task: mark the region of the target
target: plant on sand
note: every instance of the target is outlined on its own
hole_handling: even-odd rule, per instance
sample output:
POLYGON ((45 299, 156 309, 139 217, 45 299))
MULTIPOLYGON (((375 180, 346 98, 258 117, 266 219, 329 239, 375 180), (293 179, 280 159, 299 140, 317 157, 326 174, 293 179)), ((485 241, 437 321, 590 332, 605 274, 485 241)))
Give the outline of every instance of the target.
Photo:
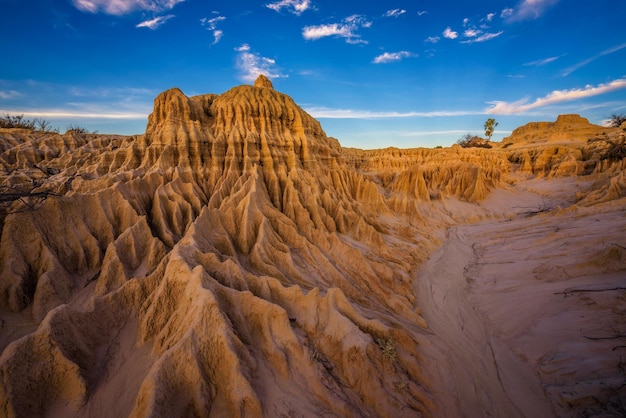
POLYGON ((377 338, 376 340, 377 344, 381 350, 384 357, 392 361, 397 358, 397 353, 394 340, 390 338, 377 338))

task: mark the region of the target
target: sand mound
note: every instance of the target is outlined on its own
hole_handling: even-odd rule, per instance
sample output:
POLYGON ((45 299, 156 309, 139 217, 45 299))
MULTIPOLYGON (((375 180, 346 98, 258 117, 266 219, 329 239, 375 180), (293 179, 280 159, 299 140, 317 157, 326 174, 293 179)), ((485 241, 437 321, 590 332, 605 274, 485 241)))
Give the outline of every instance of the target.
MULTIPOLYGON (((477 333, 451 333, 459 318, 441 321, 427 296, 425 273, 441 282, 460 278, 456 269, 441 277, 425 262, 441 244, 450 245, 445 231, 461 222, 504 222, 545 212, 554 225, 569 219, 565 207, 584 209, 584 214, 619 213, 624 209, 624 161, 604 160, 601 144, 572 143, 554 154, 544 148, 407 150, 389 149, 374 151, 344 149, 289 97, 274 90, 269 79, 261 76, 253 86, 238 86, 224 93, 187 97, 176 87, 158 95, 144 135, 130 137, 71 133, 60 135, 17 130, 0 131, 1 244, 0 248, 0 414, 4 416, 388 416, 457 415, 471 400, 473 411, 519 414, 519 404, 541 394, 541 411, 562 414, 587 403, 561 404, 567 384, 545 393, 537 387, 554 383, 543 374, 548 360, 537 361, 517 349, 501 348, 517 367, 475 376, 485 355, 482 344, 463 345, 477 333), (446 402, 443 369, 459 365, 450 359, 465 349, 469 375, 460 384, 490 380, 494 396, 483 398, 461 389, 447 388, 459 396, 456 404, 446 402), (524 369, 526 390, 513 400, 509 395, 514 379, 498 383, 497 374, 524 369)), ((563 260, 562 271, 614 275, 626 269, 623 235, 615 235, 611 247, 576 244, 582 265, 563 260)), ((587 379, 574 400, 593 396, 615 371, 608 368, 595 382, 587 379)), ((552 278, 549 264, 536 265, 537 276, 552 278)), ((459 295, 460 310, 472 303, 459 295)), ((600 226, 614 218, 602 215, 600 226)))

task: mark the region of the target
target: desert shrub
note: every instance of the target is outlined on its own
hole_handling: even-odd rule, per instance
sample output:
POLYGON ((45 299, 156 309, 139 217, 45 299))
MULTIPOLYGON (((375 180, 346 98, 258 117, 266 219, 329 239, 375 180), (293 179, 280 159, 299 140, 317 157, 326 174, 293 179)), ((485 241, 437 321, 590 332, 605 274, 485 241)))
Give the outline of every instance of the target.
POLYGON ((66 133, 75 132, 73 133, 84 134, 94 134, 98 132, 96 131, 90 131, 86 128, 82 126, 78 125, 68 125, 66 129, 66 133))
POLYGON ((0 128, 18 128, 34 130, 36 123, 34 120, 29 120, 24 118, 24 115, 13 115, 5 114, 0 120, 0 128))
POLYGON ((58 133, 58 128, 53 128, 49 121, 42 119, 26 119, 23 114, 21 115, 12 115, 6 114, 0 118, 0 128, 16 128, 27 129, 40 132, 53 133, 58 133))
POLYGON ((396 359, 397 355, 395 344, 393 339, 381 338, 376 339, 377 344, 381 350, 384 357, 392 361, 396 359))
POLYGON ((626 114, 617 114, 613 113, 609 118, 609 125, 612 127, 620 127, 622 123, 626 122, 626 114))
POLYGON ((457 141, 457 144, 464 148, 478 147, 485 148, 492 148, 492 145, 485 139, 478 136, 474 136, 468 133, 462 137, 457 141))

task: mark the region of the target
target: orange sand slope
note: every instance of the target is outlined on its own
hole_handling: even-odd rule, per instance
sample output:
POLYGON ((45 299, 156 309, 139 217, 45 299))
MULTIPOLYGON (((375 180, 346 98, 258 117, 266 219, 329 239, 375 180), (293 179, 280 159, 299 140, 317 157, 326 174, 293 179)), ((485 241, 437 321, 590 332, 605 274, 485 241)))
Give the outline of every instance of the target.
POLYGON ((623 142, 623 129, 598 127, 575 115, 562 116, 554 123, 528 124, 492 148, 390 149, 369 151, 342 148, 337 140, 326 136, 319 123, 261 76, 254 86, 238 86, 221 95, 186 96, 175 88, 158 95, 144 135, 49 134, 13 129, 0 130, 0 406, 0 416, 307 416, 623 416, 626 398, 626 159, 608 158, 609 140, 586 142, 595 136, 623 142))

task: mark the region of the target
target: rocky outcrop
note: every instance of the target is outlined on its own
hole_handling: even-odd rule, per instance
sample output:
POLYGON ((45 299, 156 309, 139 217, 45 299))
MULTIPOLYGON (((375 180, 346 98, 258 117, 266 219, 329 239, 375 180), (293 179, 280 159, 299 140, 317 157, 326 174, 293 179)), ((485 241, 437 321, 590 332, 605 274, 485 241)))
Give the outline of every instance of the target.
POLYGON ((402 150, 394 148, 373 151, 349 150, 350 159, 358 171, 371 176, 375 182, 388 190, 388 196, 393 199, 427 201, 440 199, 444 197, 456 197, 471 202, 481 201, 488 195, 490 190, 506 182, 507 174, 511 168, 506 154, 485 149, 467 149, 456 145, 450 148, 440 149, 414 149, 402 150))
MULTIPOLYGON (((25 338, 12 331, 2 341, 0 405, 5 416, 39 416, 53 408, 65 415, 92 414, 107 405, 116 414, 177 416, 190 414, 271 415, 288 411, 301 415, 420 415, 431 408, 425 380, 421 377, 416 343, 408 330, 426 327, 415 304, 409 273, 434 243, 421 242, 408 232, 404 239, 410 249, 397 250, 399 243, 391 237, 399 227, 395 220, 380 217, 391 212, 375 183, 348 166, 338 142, 327 137, 319 124, 288 97, 272 89, 270 81, 260 77, 255 86, 238 86, 223 94, 188 97, 175 88, 158 95, 144 136, 114 137, 71 134, 34 138, 23 132, 10 133, 4 143, 2 185, 33 184, 52 193, 31 207, 14 200, 4 221, 0 251, 0 309, 13 312, 11 318, 31 323, 37 328, 25 338), (143 366, 128 376, 123 402, 117 402, 119 378, 136 363, 143 366), (34 367, 34 362, 45 362, 46 367, 34 367)), ((12 330, 18 325, 7 322, 2 326, 12 330)))
POLYGON ((527 145, 532 144, 585 142, 589 139, 601 134, 611 132, 615 132, 618 128, 610 128, 592 124, 587 119, 575 114, 558 115, 556 122, 532 122, 525 125, 514 130, 510 136, 503 139, 500 145, 506 148, 510 148, 523 147, 527 145))
MULTIPOLYGON (((497 191, 511 188, 519 174, 542 176, 592 175, 596 185, 578 198, 582 206, 623 198, 623 162, 604 160, 601 145, 522 148, 472 149, 460 148, 368 151, 342 148, 337 140, 327 137, 320 124, 262 76, 252 85, 238 86, 224 93, 188 97, 176 87, 158 95, 144 135, 130 137, 72 133, 43 135, 21 130, 0 131, 0 190, 7 198, 0 202, 0 416, 28 416, 53 414, 70 416, 192 416, 410 416, 437 415, 438 408, 420 344, 428 340, 428 326, 415 302, 414 273, 443 238, 462 208, 482 213, 480 204, 497 191)), ((564 117, 556 126, 579 124, 564 117)))

